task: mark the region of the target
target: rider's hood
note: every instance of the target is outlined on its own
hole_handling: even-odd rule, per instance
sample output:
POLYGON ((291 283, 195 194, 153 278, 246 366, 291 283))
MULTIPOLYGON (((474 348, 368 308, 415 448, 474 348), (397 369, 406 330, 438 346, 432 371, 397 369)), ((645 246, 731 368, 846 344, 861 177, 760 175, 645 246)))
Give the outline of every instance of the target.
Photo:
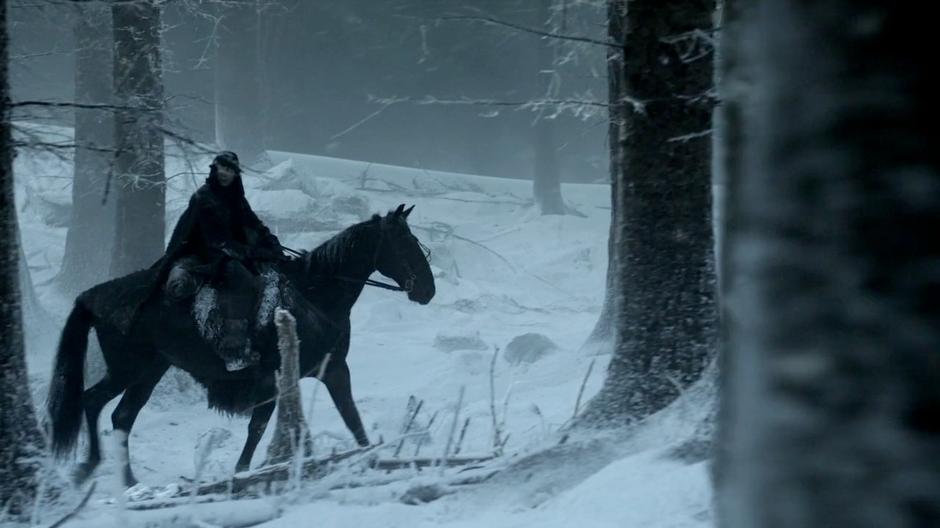
POLYGON ((244 197, 245 193, 242 181, 241 174, 237 175, 229 186, 222 186, 218 179, 216 168, 212 167, 210 171, 210 175, 207 177, 206 182, 214 193, 225 198, 232 199, 236 199, 244 197))

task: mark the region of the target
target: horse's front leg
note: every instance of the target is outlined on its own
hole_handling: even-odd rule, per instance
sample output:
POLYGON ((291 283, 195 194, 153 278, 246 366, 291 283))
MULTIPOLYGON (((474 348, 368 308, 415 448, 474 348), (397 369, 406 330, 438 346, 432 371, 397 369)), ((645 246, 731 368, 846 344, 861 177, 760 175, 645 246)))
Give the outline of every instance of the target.
POLYGON ((252 413, 248 428, 248 433, 245 445, 236 465, 235 472, 247 471, 250 467, 250 463, 256 448, 266 428, 275 407, 275 401, 272 399, 260 404, 255 407, 252 413))
POLYGON ((327 388, 334 403, 347 427, 354 436, 359 446, 365 447, 370 444, 352 395, 349 368, 345 361, 338 363, 331 363, 326 370, 323 381, 327 388))

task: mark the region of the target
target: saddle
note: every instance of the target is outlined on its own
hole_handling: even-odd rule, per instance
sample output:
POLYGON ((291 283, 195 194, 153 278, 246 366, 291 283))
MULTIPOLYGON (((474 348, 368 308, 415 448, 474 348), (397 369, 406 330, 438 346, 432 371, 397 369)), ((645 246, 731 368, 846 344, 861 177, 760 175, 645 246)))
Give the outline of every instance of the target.
POLYGON ((272 269, 267 269, 260 274, 254 284, 255 293, 252 305, 247 317, 239 319, 227 318, 223 303, 230 301, 224 297, 228 293, 220 290, 209 283, 204 283, 195 294, 192 305, 192 316, 201 337, 207 341, 216 353, 223 360, 228 371, 241 370, 258 364, 261 358, 258 349, 252 345, 252 340, 264 326, 272 324, 275 308, 282 304, 282 280, 280 275, 272 269))

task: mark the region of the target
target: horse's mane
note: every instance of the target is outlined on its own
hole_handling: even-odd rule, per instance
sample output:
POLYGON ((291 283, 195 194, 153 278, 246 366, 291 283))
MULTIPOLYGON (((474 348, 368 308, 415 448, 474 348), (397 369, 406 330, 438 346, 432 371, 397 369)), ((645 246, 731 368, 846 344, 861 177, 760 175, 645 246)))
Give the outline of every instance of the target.
POLYGON ((360 240, 366 228, 375 225, 380 218, 377 214, 369 220, 354 224, 326 240, 310 251, 303 251, 300 256, 293 258, 291 262, 291 269, 306 275, 311 270, 319 270, 323 272, 332 272, 346 265, 345 259, 352 255, 349 250, 353 248, 356 242, 360 240))

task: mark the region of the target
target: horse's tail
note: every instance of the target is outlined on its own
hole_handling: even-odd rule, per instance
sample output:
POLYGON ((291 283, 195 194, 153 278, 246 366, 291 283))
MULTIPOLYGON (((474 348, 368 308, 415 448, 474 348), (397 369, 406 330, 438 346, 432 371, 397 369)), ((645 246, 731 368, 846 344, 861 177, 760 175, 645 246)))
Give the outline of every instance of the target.
POLYGON ((74 448, 80 429, 83 412, 84 368, 89 333, 94 321, 91 311, 85 306, 81 295, 77 300, 67 320, 61 335, 47 401, 47 409, 51 424, 52 451, 59 456, 67 454, 74 448))

